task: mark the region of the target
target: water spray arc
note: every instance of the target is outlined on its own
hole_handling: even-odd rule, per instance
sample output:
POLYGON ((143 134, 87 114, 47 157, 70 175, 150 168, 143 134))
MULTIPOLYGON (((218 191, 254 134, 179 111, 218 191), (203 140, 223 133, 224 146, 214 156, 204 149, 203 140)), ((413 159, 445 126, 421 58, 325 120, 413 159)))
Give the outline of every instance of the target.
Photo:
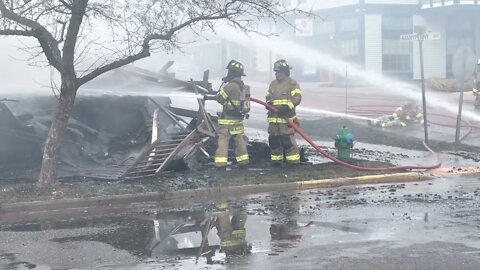
MULTIPOLYGON (((299 126, 294 123, 288 118, 284 118, 294 129, 303 138, 314 148, 323 155, 329 159, 345 167, 356 170, 363 171, 388 171, 411 170, 430 170, 438 168, 441 166, 442 162, 438 153, 436 153, 431 149, 428 146, 424 141, 425 148, 431 153, 436 155, 437 163, 433 165, 427 166, 401 166, 379 167, 364 167, 351 164, 336 158, 324 150, 319 147, 310 137, 301 130, 299 126)), ((265 102, 252 97, 250 99, 254 102, 264 106, 270 110, 274 112, 279 112, 276 108, 269 104, 265 102)))
MULTIPOLYGON (((286 58, 297 59, 316 67, 325 68, 329 69, 334 73, 342 76, 345 75, 345 66, 348 65, 348 76, 361 79, 369 84, 381 87, 388 91, 392 91, 411 100, 423 103, 419 87, 390 78, 385 77, 381 74, 369 71, 357 65, 340 60, 314 49, 303 46, 290 41, 283 40, 279 38, 271 38, 257 35, 245 36, 240 34, 236 35, 232 35, 230 31, 219 29, 218 33, 224 38, 230 41, 242 44, 249 44, 254 47, 272 50, 286 58)), ((442 108, 454 114, 457 114, 457 105, 447 101, 435 93, 429 92, 427 103, 430 107, 442 108)), ((464 111, 464 115, 472 120, 480 121, 480 116, 472 111, 464 111)))

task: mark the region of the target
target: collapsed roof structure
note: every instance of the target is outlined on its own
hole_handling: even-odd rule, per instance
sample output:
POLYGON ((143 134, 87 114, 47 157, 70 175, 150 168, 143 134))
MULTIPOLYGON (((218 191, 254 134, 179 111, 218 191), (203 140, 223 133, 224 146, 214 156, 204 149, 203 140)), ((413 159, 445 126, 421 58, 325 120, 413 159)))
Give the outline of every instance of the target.
MULTIPOLYGON (((160 97, 153 95, 164 89, 201 94, 212 93, 211 85, 208 81, 208 70, 204 74, 203 81, 184 81, 176 79, 168 70, 174 62, 169 62, 157 73, 131 66, 119 69, 87 86, 87 92, 95 95, 78 96, 65 135, 60 151, 59 178, 72 177, 87 177, 113 180, 123 178, 132 179, 157 175, 163 171, 175 167, 195 167, 199 162, 195 159, 208 157, 211 146, 211 140, 215 135, 215 118, 206 112, 202 99, 198 99, 198 111, 173 107, 167 93, 160 97), (105 89, 115 89, 118 84, 123 82, 138 88, 148 84, 144 93, 131 95, 127 92, 119 95, 119 91, 105 91, 105 89)), ((0 173, 2 178, 35 178, 41 164, 42 145, 46 137, 57 102, 55 97, 31 97, 15 100, 0 100, 0 173)))

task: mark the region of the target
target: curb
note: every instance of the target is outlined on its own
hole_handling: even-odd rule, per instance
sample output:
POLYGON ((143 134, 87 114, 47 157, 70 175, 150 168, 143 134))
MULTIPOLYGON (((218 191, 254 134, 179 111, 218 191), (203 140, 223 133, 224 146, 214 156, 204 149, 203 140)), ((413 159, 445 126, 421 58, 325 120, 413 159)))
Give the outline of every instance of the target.
POLYGON ((409 172, 407 173, 400 173, 329 179, 302 181, 286 183, 270 184, 263 184, 239 186, 204 188, 193 190, 183 190, 171 192, 153 192, 138 194, 113 195, 109 196, 45 201, 26 202, 6 204, 0 204, 0 215, 1 219, 10 214, 14 215, 23 212, 35 212, 54 211, 90 207, 117 208, 121 205, 136 203, 156 202, 158 206, 177 206, 181 204, 196 202, 204 202, 208 200, 215 200, 238 197, 253 194, 272 192, 292 191, 353 185, 408 182, 423 181, 434 179, 431 175, 415 172, 409 172))

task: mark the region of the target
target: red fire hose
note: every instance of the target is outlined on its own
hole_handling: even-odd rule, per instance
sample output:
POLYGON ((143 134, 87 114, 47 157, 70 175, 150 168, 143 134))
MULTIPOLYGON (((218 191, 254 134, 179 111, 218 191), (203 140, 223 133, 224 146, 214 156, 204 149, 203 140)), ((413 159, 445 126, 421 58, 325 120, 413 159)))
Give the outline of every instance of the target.
MULTIPOLYGON (((299 126, 287 118, 284 118, 294 129, 297 133, 301 135, 310 145, 323 155, 329 159, 341 165, 351 169, 362 171, 387 171, 410 170, 429 170, 434 169, 440 167, 442 162, 438 153, 436 153, 431 149, 428 146, 424 141, 423 143, 424 147, 433 154, 435 154, 437 158, 437 162, 435 165, 427 166, 401 166, 379 167, 364 167, 351 164, 338 159, 319 147, 314 141, 299 128, 299 126)), ((278 110, 273 106, 255 98, 251 97, 251 101, 262 105, 274 112, 278 112, 278 110)))

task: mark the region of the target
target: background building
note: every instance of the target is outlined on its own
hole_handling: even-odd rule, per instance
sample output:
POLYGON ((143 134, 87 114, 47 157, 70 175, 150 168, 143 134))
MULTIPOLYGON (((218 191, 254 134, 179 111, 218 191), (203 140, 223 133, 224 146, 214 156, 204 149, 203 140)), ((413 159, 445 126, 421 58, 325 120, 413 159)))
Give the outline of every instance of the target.
MULTIPOLYGON (((293 6, 312 8, 324 21, 298 17, 290 19, 301 27, 301 20, 310 20, 312 29, 302 32, 297 31, 291 34, 290 38, 340 59, 358 64, 367 70, 409 80, 420 78, 420 71, 418 42, 410 42, 400 41, 400 35, 413 33, 415 28, 420 27, 432 32, 440 32, 441 40, 428 41, 424 42, 425 76, 430 77, 448 78, 452 77, 452 58, 458 48, 462 46, 469 46, 476 55, 480 55, 480 1, 476 0, 349 0, 323 1, 291 0, 287 2, 293 6)), ((304 67, 301 62, 295 65, 303 67, 302 75, 305 79, 317 77, 321 80, 326 79, 322 74, 327 70, 317 70, 314 75, 309 67, 304 67)))
MULTIPOLYGON (((290 23, 296 25, 296 30, 289 25, 278 22, 263 26, 268 29, 281 33, 282 38, 342 60, 355 64, 369 71, 407 80, 420 80, 420 71, 418 42, 400 41, 400 36, 413 33, 415 28, 422 27, 427 31, 440 33, 442 39, 424 42, 425 77, 452 78, 452 59, 457 49, 463 46, 469 46, 476 55, 480 58, 480 0, 284 0, 287 5, 316 13, 318 18, 307 17, 302 15, 286 18, 290 23)), ((260 48, 246 42, 240 43, 224 38, 212 38, 207 42, 193 44, 187 49, 189 62, 194 63, 199 72, 209 68, 212 77, 223 77, 228 60, 235 59, 245 64, 248 79, 268 80, 272 78, 272 62, 283 57, 272 50, 260 48)), ((293 67, 292 73, 298 80, 321 81, 334 81, 335 77, 329 68, 322 68, 313 65, 291 57, 285 57, 293 67)))

